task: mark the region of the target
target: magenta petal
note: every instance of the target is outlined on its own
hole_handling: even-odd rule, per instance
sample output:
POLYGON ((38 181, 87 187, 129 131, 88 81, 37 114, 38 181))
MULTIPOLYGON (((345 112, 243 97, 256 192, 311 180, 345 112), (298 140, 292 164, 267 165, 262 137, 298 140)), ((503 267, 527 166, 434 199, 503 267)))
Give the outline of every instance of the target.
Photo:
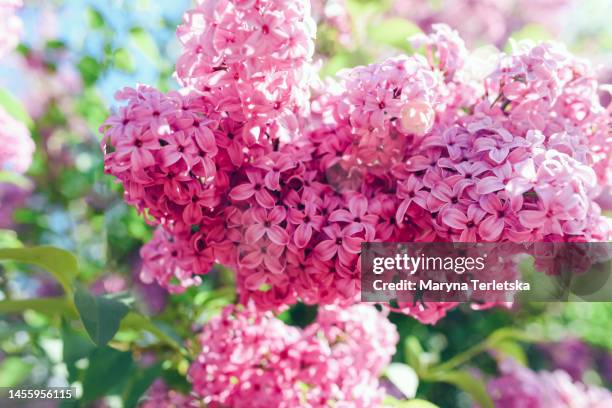
POLYGON ((216 155, 218 150, 215 139, 211 131, 207 128, 201 128, 196 131, 195 141, 199 148, 203 151, 208 153, 212 155, 216 155))
POLYGON ((279 224, 286 219, 286 212, 285 208, 280 206, 277 206, 272 209, 268 215, 268 220, 273 224, 279 224))
POLYGON ((271 241, 279 245, 286 245, 289 241, 289 237, 287 233, 284 229, 277 225, 273 225, 267 229, 267 235, 271 241))
POLYGON ((361 251, 361 244, 363 240, 359 238, 348 236, 350 237, 344 237, 343 240, 342 246, 347 252, 355 254, 359 254, 361 251))
POLYGON ((522 225, 528 228, 539 228, 545 223, 546 219, 546 215, 544 211, 532 210, 527 210, 519 212, 519 219, 522 225))
POLYGON ((482 179, 477 183, 476 188, 476 192, 481 195, 492 193, 504 189, 504 185, 499 178, 492 176, 486 177, 482 179))
POLYGON ((246 288, 251 290, 256 291, 260 289, 262 285, 266 283, 266 274, 262 272, 257 272, 253 273, 250 273, 246 278, 244 283, 246 288))
POLYGON ((269 255, 265 256, 263 260, 266 267, 270 272, 277 275, 282 273, 284 269, 283 265, 280 262, 280 257, 272 256, 269 255))
POLYGON ((232 200, 239 201, 243 201, 248 199, 254 195, 255 191, 251 184, 243 184, 233 188, 229 194, 229 196, 232 200))
POLYGON ((310 224, 299 224, 294 233, 294 242, 298 248, 302 248, 306 247, 312 236, 312 228, 310 224))
POLYGON ((489 157, 495 162, 499 164, 501 164, 505 160, 509 153, 509 148, 505 147, 504 147, 497 149, 493 149, 489 151, 489 157))
POLYGON ((368 205, 367 199, 364 197, 359 196, 352 199, 349 203, 349 208, 352 214, 362 217, 360 216, 362 216, 366 213, 368 205))
POLYGON ((175 151, 167 149, 162 149, 161 152, 162 164, 164 167, 168 167, 180 160, 181 156, 177 151, 175 151))
POLYGON ((329 220, 333 222, 352 222, 354 218, 354 216, 349 212, 345 210, 336 210, 329 216, 329 220))
POLYGON ((268 189, 273 190, 279 190, 280 188, 280 174, 277 172, 269 172, 265 175, 264 180, 265 184, 268 189))
POLYGON ((430 159, 424 156, 414 156, 406 163, 407 165, 406 169, 412 172, 421 171, 426 169, 429 168, 430 164, 430 159))
POLYGON ((263 256, 261 252, 257 250, 250 253, 243 257, 240 262, 241 266, 251 269, 255 269, 256 268, 261 264, 263 260, 263 256))
POLYGON ((479 234, 484 240, 489 241, 494 241, 498 239, 501 235, 503 231, 504 225, 503 220, 494 216, 489 216, 482 221, 479 226, 479 234))
POLYGON ((467 228, 462 231, 460 238, 460 242, 476 242, 476 228, 467 228))
POLYGON ((320 260, 325 261, 332 259, 336 253, 338 248, 337 244, 331 240, 324 240, 317 245, 314 249, 314 253, 317 255, 320 260))
POLYGON ((194 203, 189 203, 191 204, 187 205, 183 211, 183 220, 187 225, 191 225, 198 224, 202 219, 203 214, 200 206, 194 203))
POLYGON ((275 202, 273 198, 270 193, 266 190, 262 189, 263 190, 258 191, 255 193, 255 197, 259 205, 260 205, 265 208, 270 209, 274 207, 275 206, 275 202))
POLYGON ((442 217, 442 221, 447 225, 453 228, 458 229, 464 229, 468 221, 466 215, 460 211, 456 209, 451 208, 443 212, 442 217))
POLYGON ((251 244, 256 242, 260 240, 262 238, 266 231, 264 227, 260 224, 254 224, 247 228, 245 234, 245 238, 246 242, 251 244))
POLYGON ((403 200, 400 204, 396 212, 396 221, 399 226, 404 221, 405 214, 411 202, 411 200, 403 200))

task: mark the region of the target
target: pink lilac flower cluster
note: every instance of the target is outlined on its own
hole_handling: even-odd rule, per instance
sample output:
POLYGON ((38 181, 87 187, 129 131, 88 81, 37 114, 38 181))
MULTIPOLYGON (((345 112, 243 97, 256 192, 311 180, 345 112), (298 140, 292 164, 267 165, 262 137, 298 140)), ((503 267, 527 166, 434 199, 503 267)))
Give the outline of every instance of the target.
POLYGON ((191 408, 200 407, 203 406, 191 396, 182 394, 177 391, 168 388, 164 381, 159 379, 154 382, 138 405, 139 408, 157 408, 161 407, 184 408, 191 408))
POLYGON ((458 29, 460 33, 470 44, 493 43, 499 46, 503 46, 511 34, 529 24, 538 24, 552 33, 558 33, 563 26, 564 15, 570 12, 574 0, 445 0, 441 1, 423 0, 404 0, 394 2, 392 12, 417 23, 424 30, 429 30, 433 24, 440 23, 447 24, 458 29))
POLYGON ((605 389, 587 385, 579 382, 573 382, 571 378, 566 372, 559 370, 552 372, 545 371, 535 372, 511 360, 505 360, 500 365, 501 377, 490 380, 487 387, 489 394, 492 398, 496 407, 503 408, 530 408, 565 407, 604 408, 612 405, 612 393, 605 389))
POLYGON ((15 210, 22 207, 26 202, 31 193, 32 187, 22 187, 9 183, 0 183, 0 229, 7 229, 12 227, 14 223, 13 216, 15 210))
POLYGON ((195 8, 187 12, 177 34, 185 49, 177 64, 176 73, 181 85, 191 87, 213 102, 217 111, 227 113, 231 119, 244 123, 244 132, 258 138, 288 138, 299 132, 301 123, 308 111, 310 87, 313 74, 311 60, 314 53, 314 40, 316 25, 310 14, 310 2, 306 0, 287 1, 282 0, 200 0, 195 8))
POLYGON ((29 131, 25 125, 17 120, 0 106, 0 171, 7 172, 12 172, 22 174, 26 172, 31 164, 35 146, 29 131))
POLYGON ((593 358, 595 353, 591 349, 587 343, 577 338, 568 338, 558 342, 541 344, 538 348, 547 358, 552 364, 554 368, 567 372, 574 381, 581 381, 584 374, 594 363, 593 358))
POLYGON ((0 57, 1 57, 10 52, 18 45, 23 29, 22 23, 16 13, 23 5, 22 0, 3 0, 0 4, 0 27, 2 27, 2 35, 0 38, 0 57))
MULTIPOLYGON (((353 303, 360 292, 360 246, 362 242, 466 241, 471 242, 606 241, 611 231, 595 201, 602 185, 611 185, 609 114, 598 102, 596 81, 588 66, 554 44, 520 44, 510 55, 497 55, 497 68, 478 79, 466 73, 470 55, 457 33, 446 26, 435 26, 432 34, 414 39, 423 55, 392 58, 378 64, 346 70, 308 101, 308 55, 298 51, 311 45, 306 5, 300 1, 282 9, 275 1, 208 1, 188 13, 179 33, 186 47, 176 70, 186 88, 166 95, 146 86, 120 91, 118 97, 128 103, 105 122, 105 170, 123 182, 126 200, 159 226, 152 241, 142 248, 144 282, 156 282, 175 293, 200 282, 199 275, 207 273, 215 262, 236 269, 240 301, 253 301, 262 310, 276 310, 299 301, 311 304, 353 303), (273 75, 292 80, 274 88, 286 99, 277 106, 298 116, 309 111, 308 122, 279 120, 276 100, 261 97, 259 86, 273 75), (277 63, 279 49, 291 53, 295 45, 295 56, 277 63), (278 129, 294 129, 299 128, 288 139, 278 129)), ((427 323, 434 323, 457 303, 402 305, 401 310, 427 323)))
POLYGON ((320 407, 337 406, 362 408, 380 406, 385 393, 377 379, 393 354, 398 338, 396 330, 375 308, 365 305, 356 305, 346 309, 330 306, 321 308, 316 321, 304 329, 288 326, 268 313, 257 312, 253 307, 228 306, 205 326, 200 338, 202 352, 188 371, 194 390, 209 407, 320 407))

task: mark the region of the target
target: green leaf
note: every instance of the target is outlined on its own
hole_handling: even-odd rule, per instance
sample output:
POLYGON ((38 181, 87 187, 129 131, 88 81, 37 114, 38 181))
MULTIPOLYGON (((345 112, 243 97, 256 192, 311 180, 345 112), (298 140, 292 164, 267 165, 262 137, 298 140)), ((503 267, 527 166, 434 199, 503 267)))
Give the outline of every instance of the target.
POLYGON ((33 364, 27 362, 20 357, 12 356, 4 359, 0 364, 0 387, 13 387, 19 385, 30 373, 33 367, 33 364))
POLYGON ((87 10, 87 19, 90 27, 94 29, 100 29, 105 27, 105 24, 104 19, 102 15, 99 11, 92 7, 88 7, 87 10))
POLYGON ((10 248, 0 249, 0 260, 9 260, 27 263, 39 266, 50 272, 59 282, 67 295, 72 295, 72 282, 78 273, 78 266, 76 258, 69 252, 58 248, 46 246, 41 247, 21 248, 10 248))
POLYGON ((167 327, 162 324, 153 322, 147 317, 134 312, 129 312, 121 322, 121 329, 130 329, 140 331, 148 331, 164 343, 179 351, 182 350, 180 337, 171 331, 171 328, 167 327))
POLYGON ((395 398, 390 396, 386 396, 383 401, 383 406, 393 408, 439 408, 438 406, 428 401, 419 399, 403 400, 399 400, 395 398))
POLYGON ((111 389, 118 385, 124 385, 127 378, 134 363, 130 352, 121 352, 109 347, 101 347, 93 350, 89 356, 89 364, 84 374, 82 383, 83 387, 83 392, 82 401, 86 403, 107 395, 111 389))
POLYGON ((128 50, 124 48, 120 48, 115 51, 113 56, 114 66, 118 69, 128 73, 134 71, 134 62, 132 57, 128 50))
POLYGON ((130 36, 131 40, 135 47, 139 49, 151 62, 157 66, 161 65, 160 64, 161 58, 159 50, 157 45, 155 41, 151 35, 142 28, 133 28, 130 32, 130 36))
POLYGON ((74 382, 77 378, 78 370, 75 365, 76 362, 88 356, 95 347, 88 337, 83 334, 72 329, 67 321, 62 319, 61 333, 63 344, 63 361, 66 365, 69 375, 69 379, 74 382))
POLYGON ((479 380, 467 371, 446 371, 444 372, 439 372, 431 373, 428 379, 430 380, 447 383, 454 385, 470 395, 480 408, 494 408, 493 403, 487 392, 485 385, 479 380))
POLYGON ((85 56, 78 62, 77 67, 86 86, 90 86, 94 84, 102 73, 103 69, 102 65, 94 58, 90 56, 85 56))
POLYGON ((402 363, 392 363, 386 368, 385 374, 389 381, 408 398, 414 398, 418 387, 418 377, 414 369, 407 365, 402 363))
POLYGON ((74 301, 78 312, 89 336, 94 343, 99 346, 104 346, 112 339, 120 327, 120 323, 124 316, 128 313, 129 309, 126 305, 116 300, 107 298, 102 296, 94 296, 90 294, 82 288, 78 288, 74 297, 74 301))
POLYGON ((383 21, 369 28, 368 33, 369 39, 375 43, 391 46, 397 49, 402 50, 408 53, 412 53, 413 51, 408 39, 417 34, 421 33, 420 28, 408 20, 397 18, 392 18, 383 21))
POLYGON ((519 344, 513 341, 509 340, 506 340, 495 343, 491 348, 497 352, 500 358, 504 358, 509 357, 513 359, 519 363, 526 366, 527 364, 527 358, 524 351, 519 344))
POLYGON ((414 336, 410 336, 405 339, 403 346, 404 354, 408 364, 418 373, 419 373, 422 368, 422 357, 424 351, 418 339, 414 336))
POLYGON ((143 370, 140 370, 130 377, 130 381, 124 393, 124 408, 130 408, 137 406, 138 401, 156 379, 160 377, 162 373, 161 363, 158 363, 143 370))
POLYGON ((30 128, 33 127, 33 121, 29 115, 26 109, 21 102, 10 93, 6 90, 0 88, 0 107, 4 108, 7 112, 17 120, 23 123, 30 128))

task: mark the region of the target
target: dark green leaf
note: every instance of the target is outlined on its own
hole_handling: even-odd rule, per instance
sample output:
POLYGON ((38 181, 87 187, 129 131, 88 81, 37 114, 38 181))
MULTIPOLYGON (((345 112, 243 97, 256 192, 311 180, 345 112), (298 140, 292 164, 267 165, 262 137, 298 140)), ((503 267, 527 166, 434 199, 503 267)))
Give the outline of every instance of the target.
POLYGON ((91 339, 96 345, 101 346, 106 345, 114 336, 118 330, 122 319, 128 313, 129 309, 126 305, 116 300, 107 298, 102 296, 94 296, 90 294, 82 288, 78 288, 74 297, 76 307, 87 332, 91 339))
POLYGON ((88 356, 95 347, 93 343, 85 335, 78 332, 71 328, 68 322, 62 320, 61 332, 63 344, 63 361, 66 365, 69 374, 69 378, 72 382, 77 379, 78 370, 75 365, 77 361, 88 356))
POLYGON ((108 392, 116 386, 124 384, 134 363, 130 352, 121 352, 109 347, 101 347, 93 350, 89 356, 89 364, 84 374, 83 381, 83 392, 82 401, 87 403, 95 400, 103 396, 108 395, 108 392))
POLYGON ((90 86, 94 84, 102 73, 103 68, 97 60, 90 56, 86 56, 81 59, 77 65, 77 67, 85 84, 88 86, 90 86))
POLYGON ((160 377, 162 372, 161 363, 158 363, 143 370, 139 370, 131 377, 127 389, 126 387, 124 402, 124 407, 127 408, 135 407, 141 397, 156 379, 160 377))

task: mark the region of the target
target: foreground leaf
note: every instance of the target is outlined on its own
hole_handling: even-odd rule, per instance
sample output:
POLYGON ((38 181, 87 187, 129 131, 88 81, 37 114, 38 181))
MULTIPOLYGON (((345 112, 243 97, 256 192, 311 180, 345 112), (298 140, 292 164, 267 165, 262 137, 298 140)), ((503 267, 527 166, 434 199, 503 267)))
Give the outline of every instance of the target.
POLYGON ((96 345, 101 346, 106 345, 114 336, 119 328, 121 320, 125 317, 129 310, 127 306, 119 301, 101 296, 93 296, 80 287, 76 292, 74 299, 77 310, 88 334, 91 339, 96 345))
POLYGON ((109 395, 109 391, 115 387, 124 385, 134 363, 130 352, 121 352, 109 347, 102 347, 93 350, 89 356, 89 364, 84 374, 83 383, 83 391, 82 402, 92 402, 105 395, 109 395))
POLYGON ((27 263, 39 266, 50 272, 59 282, 67 295, 72 295, 72 282, 78 273, 77 259, 71 253, 58 248, 47 246, 23 248, 10 248, 0 249, 0 260, 9 260, 27 263))

